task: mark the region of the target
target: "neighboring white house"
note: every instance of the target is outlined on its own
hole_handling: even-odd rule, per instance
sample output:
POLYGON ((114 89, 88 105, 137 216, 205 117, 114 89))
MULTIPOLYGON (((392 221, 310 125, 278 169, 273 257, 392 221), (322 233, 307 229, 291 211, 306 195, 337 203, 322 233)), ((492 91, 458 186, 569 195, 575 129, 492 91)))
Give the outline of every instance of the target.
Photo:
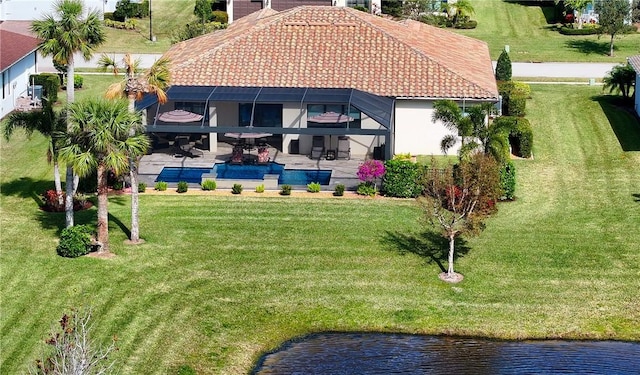
MULTIPOLYGON (((352 155, 371 155, 384 144, 386 158, 398 153, 425 154, 440 154, 440 140, 451 132, 432 120, 434 100, 454 99, 463 107, 482 102, 498 102, 498 92, 489 51, 485 42, 411 20, 395 21, 345 7, 321 6, 302 6, 279 12, 272 9, 264 9, 237 20, 227 28, 173 45, 164 56, 171 60, 172 87, 167 91, 169 102, 159 107, 154 96, 146 96, 136 107, 147 109, 149 133, 200 133, 221 141, 226 132, 248 131, 243 126, 252 125, 274 135, 272 141, 281 152, 311 153, 313 136, 324 136, 324 149, 335 150, 339 138, 349 136, 352 155), (200 124, 168 124, 155 120, 159 113, 181 109, 205 115, 200 124), (324 112, 339 112, 354 119, 348 123, 332 124, 315 123, 310 118, 324 112)), ((218 142, 209 142, 212 152, 218 142)))
POLYGON ((30 75, 37 73, 37 64, 38 62, 37 51, 39 40, 25 32, 19 32, 20 27, 13 29, 9 27, 9 23, 0 21, 0 82, 2 90, 0 114, 1 119, 16 108, 19 98, 27 96, 27 89, 30 75))
POLYGON ((636 112, 640 117, 640 92, 639 94, 640 86, 640 55, 636 55, 628 58, 628 63, 632 66, 636 73, 635 86, 634 95, 635 99, 634 106, 636 112))
MULTIPOLYGON (((57 0, 0 0, 0 21, 34 20, 39 19, 48 14, 52 14, 54 5, 57 0)), ((84 0, 85 8, 90 9, 97 10, 101 12, 114 12, 117 0, 84 0)))

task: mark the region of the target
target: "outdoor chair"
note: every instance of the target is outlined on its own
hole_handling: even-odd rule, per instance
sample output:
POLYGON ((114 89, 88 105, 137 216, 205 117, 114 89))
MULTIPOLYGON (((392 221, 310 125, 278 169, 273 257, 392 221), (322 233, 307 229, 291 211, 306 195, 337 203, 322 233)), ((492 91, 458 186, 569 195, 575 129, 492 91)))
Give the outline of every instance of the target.
POLYGON ((324 153, 324 136, 313 136, 312 141, 312 146, 310 158, 313 159, 320 159, 324 153))

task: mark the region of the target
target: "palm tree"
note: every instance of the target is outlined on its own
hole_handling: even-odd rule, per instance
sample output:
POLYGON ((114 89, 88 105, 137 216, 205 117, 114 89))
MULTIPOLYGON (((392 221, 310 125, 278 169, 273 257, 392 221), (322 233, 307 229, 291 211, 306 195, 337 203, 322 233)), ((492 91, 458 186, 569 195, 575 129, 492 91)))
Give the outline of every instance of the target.
MULTIPOLYGON (((132 58, 130 54, 126 54, 123 59, 125 74, 124 79, 120 82, 114 83, 108 87, 105 97, 113 99, 126 96, 129 103, 129 111, 135 112, 135 99, 141 99, 144 93, 154 93, 157 95, 159 104, 163 104, 168 100, 165 91, 170 86, 169 60, 165 58, 161 58, 154 63, 150 69, 143 73, 140 72, 139 65, 139 61, 132 58)), ((131 229, 130 242, 135 243, 140 243, 139 228, 139 199, 137 177, 137 160, 133 158, 130 159, 131 205, 131 229)), ((111 68, 115 75, 120 71, 117 62, 104 53, 98 62, 101 69, 104 71, 111 68)))
POLYGON ((445 5, 445 9, 447 13, 453 12, 452 21, 454 25, 457 25, 462 19, 475 13, 475 11, 471 3, 467 0, 458 0, 457 2, 450 4, 445 5))
POLYGON ((47 150, 47 159, 49 163, 53 163, 54 169, 54 183, 60 206, 64 203, 63 199, 59 166, 58 159, 58 143, 57 135, 66 129, 66 121, 65 116, 54 111, 50 103, 43 98, 44 105, 42 111, 18 112, 12 112, 5 121, 4 136, 6 140, 10 139, 14 131, 18 128, 23 128, 29 138, 34 131, 38 132, 49 139, 49 146, 47 150))
MULTIPOLYGON (((631 90, 634 86, 635 78, 636 73, 632 66, 628 64, 621 64, 613 67, 613 68, 603 80, 603 90, 609 90, 609 93, 621 93, 625 99, 632 98, 631 90)), ((635 88, 636 92, 639 88, 635 88)))
POLYGON ((439 100, 434 103, 434 110, 433 120, 441 121, 443 125, 457 134, 446 135, 441 142, 441 148, 444 154, 457 143, 458 139, 461 139, 460 157, 465 158, 479 147, 485 155, 492 155, 500 163, 504 162, 509 152, 508 134, 510 130, 508 122, 486 122, 493 109, 493 105, 489 103, 475 105, 468 108, 465 114, 457 103, 451 100, 439 100))
POLYGON ((127 102, 123 100, 90 99, 80 102, 70 104, 68 111, 71 127, 60 150, 60 157, 73 167, 80 176, 86 176, 94 170, 97 170, 98 202, 97 225, 97 239, 101 244, 99 252, 103 254, 109 254, 108 231, 108 224, 107 171, 112 169, 117 175, 127 170, 129 158, 144 155, 150 144, 148 137, 142 133, 141 117, 140 113, 133 113, 128 110, 127 102))
MULTIPOLYGON (((32 22, 31 29, 42 41, 39 46, 41 53, 45 56, 52 56, 54 61, 67 67, 67 103, 74 103, 74 89, 73 85, 74 73, 74 52, 81 52, 86 61, 90 58, 95 47, 103 43, 106 37, 98 11, 89 11, 84 19, 84 6, 82 0, 58 0, 54 5, 55 15, 46 15, 43 19, 32 22)), ((67 165, 66 178, 66 195, 65 206, 67 227, 73 226, 73 205, 74 179, 73 170, 67 165)), ((71 127, 67 121, 67 130, 71 127)))

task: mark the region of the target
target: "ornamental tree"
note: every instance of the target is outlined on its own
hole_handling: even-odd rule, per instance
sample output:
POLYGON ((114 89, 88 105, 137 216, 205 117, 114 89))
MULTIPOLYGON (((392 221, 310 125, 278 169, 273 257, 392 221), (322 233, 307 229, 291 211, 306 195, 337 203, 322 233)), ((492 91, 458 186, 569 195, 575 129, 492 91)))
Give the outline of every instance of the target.
POLYGON ((600 28, 598 28, 599 34, 607 34, 611 36, 610 43, 610 56, 614 57, 614 37, 624 29, 626 21, 630 20, 631 12, 631 8, 628 0, 609 0, 603 1, 601 0, 597 2, 596 1, 595 10, 599 15, 599 22, 600 28))
POLYGON ((503 50, 499 57, 497 61, 495 74, 496 80, 501 81, 510 81, 512 77, 512 64, 508 52, 505 50, 503 50))
POLYGON ((495 160, 490 156, 475 152, 469 159, 462 160, 455 172, 451 165, 443 169, 439 168, 436 160, 432 159, 430 167, 423 180, 423 194, 418 200, 429 223, 434 227, 440 230, 441 235, 449 241, 448 264, 448 270, 440 275, 441 279, 448 282, 457 282, 461 280, 462 276, 454 272, 454 250, 456 237, 465 234, 473 235, 479 233, 484 227, 484 219, 496 210, 495 203, 501 194, 499 168, 495 160))

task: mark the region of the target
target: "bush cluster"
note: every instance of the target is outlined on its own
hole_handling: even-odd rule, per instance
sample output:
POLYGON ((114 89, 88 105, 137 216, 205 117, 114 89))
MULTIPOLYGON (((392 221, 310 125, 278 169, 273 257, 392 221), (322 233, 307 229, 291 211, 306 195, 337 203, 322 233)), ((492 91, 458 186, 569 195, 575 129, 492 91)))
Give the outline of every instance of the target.
POLYGON ((130 0, 119 0, 116 5, 116 8, 112 15, 112 18, 117 21, 121 21, 122 22, 128 19, 133 17, 140 18, 149 17, 149 0, 144 0, 139 3, 133 2, 130 0))
POLYGON ((336 196, 343 196, 345 191, 345 185, 343 184, 337 184, 335 187, 333 195, 336 196))
POLYGON ((526 118, 509 116, 503 116, 496 119, 495 121, 501 124, 494 123, 494 126, 499 126, 511 129, 509 133, 509 141, 513 153, 517 156, 525 158, 531 157, 533 145, 533 132, 530 123, 526 118))
POLYGON ((237 183, 233 185, 232 190, 232 194, 241 194, 243 190, 243 188, 241 184, 237 184, 237 183))
POLYGON ((146 191, 147 185, 146 183, 142 182, 138 184, 138 192, 140 193, 144 193, 146 191))
POLYGON ((228 24, 228 16, 227 12, 218 10, 214 11, 213 11, 210 18, 210 22, 214 23, 227 24, 228 24))
POLYGON ((420 181, 420 177, 424 169, 418 164, 405 159, 393 159, 385 162, 386 172, 382 181, 381 193, 386 196, 404 198, 414 198, 420 195, 422 191, 422 187, 420 181))
POLYGON ((157 181, 155 185, 155 190, 160 191, 166 191, 168 187, 168 183, 163 181, 157 181))
POLYGON ((280 196, 281 195, 287 196, 291 195, 292 187, 291 185, 285 184, 281 186, 280 196))
POLYGON ((56 250, 59 256, 73 258, 88 254, 91 250, 91 241, 92 231, 87 225, 76 225, 62 230, 60 241, 56 250))
POLYGON ((312 182, 312 183, 307 184, 307 191, 309 192, 316 193, 320 192, 321 188, 321 184, 316 182, 312 182))
POLYGON ((358 195, 371 196, 371 197, 376 195, 377 190, 375 184, 371 182, 361 182, 358 186, 356 192, 358 195))
POLYGON ((177 185, 177 190, 175 190, 179 193, 184 193, 188 191, 188 183, 185 181, 179 181, 177 185))
POLYGON ((202 190, 208 191, 212 191, 216 189, 217 188, 217 184, 215 180, 205 179, 207 180, 202 181, 201 184, 202 190))
POLYGON ((499 93, 502 97, 502 103, 503 115, 508 116, 518 116, 523 117, 526 113, 526 100, 531 96, 531 89, 529 85, 525 83, 513 81, 503 81, 498 84, 499 93))
POLYGON ((594 27, 584 27, 581 29, 579 29, 571 27, 564 26, 560 28, 559 32, 564 35, 593 35, 598 34, 598 28, 594 27))
POLYGON ((119 21, 105 19, 103 24, 107 27, 116 28, 114 29, 133 30, 137 30, 138 26, 138 24, 137 20, 133 19, 129 19, 123 22, 119 21))
POLYGON ((477 21, 473 20, 466 20, 468 21, 458 23, 454 25, 454 28, 459 29, 475 29, 477 26, 477 21))
POLYGON ((79 89, 83 87, 84 80, 82 76, 80 75, 75 74, 74 77, 74 87, 75 89, 79 89))
POLYGON ((256 186, 255 191, 257 193, 264 193, 265 189, 265 188, 264 184, 261 184, 256 186))

